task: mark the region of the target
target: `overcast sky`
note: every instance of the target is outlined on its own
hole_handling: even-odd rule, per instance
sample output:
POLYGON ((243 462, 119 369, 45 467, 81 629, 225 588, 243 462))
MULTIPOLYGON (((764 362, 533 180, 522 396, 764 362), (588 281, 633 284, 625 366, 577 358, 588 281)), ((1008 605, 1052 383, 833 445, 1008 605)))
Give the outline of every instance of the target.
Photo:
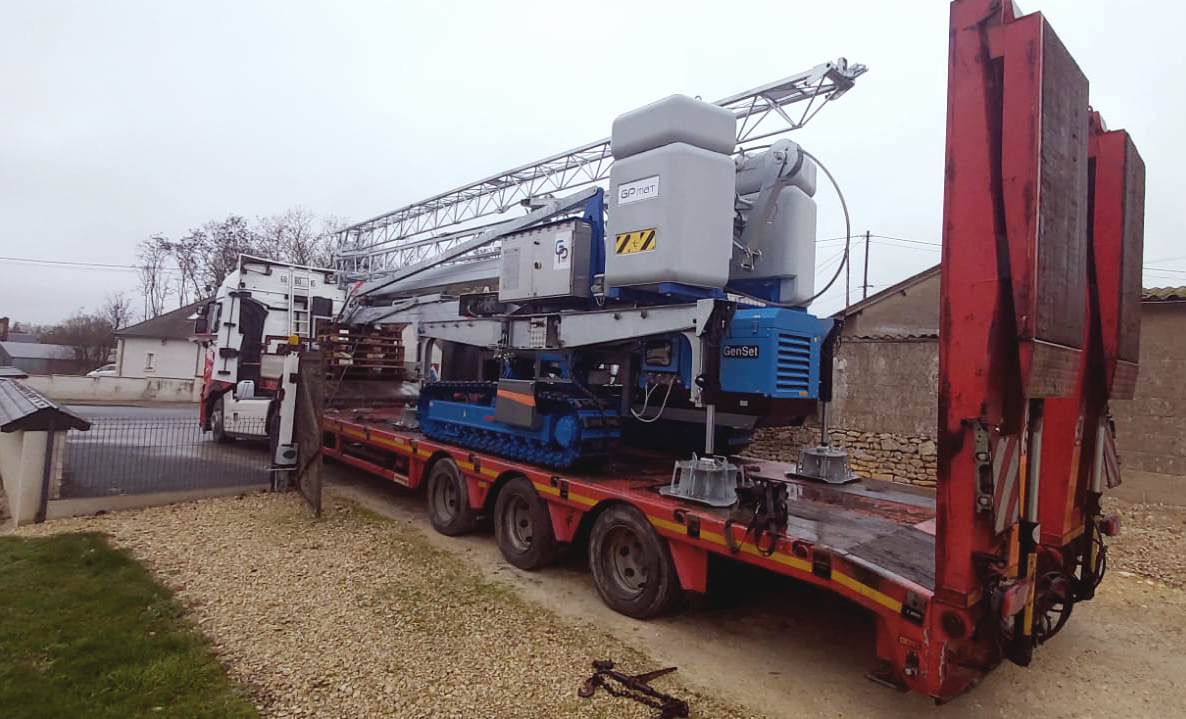
MULTIPOLYGON (((81 308, 94 309, 114 290, 136 291, 135 272, 19 263, 10 258, 133 265, 137 243, 155 232, 178 238, 189 228, 232 212, 254 218, 298 206, 359 220, 609 134, 614 116, 677 91, 714 100, 843 56, 871 68, 852 90, 793 137, 827 164, 845 189, 856 231, 934 243, 940 241, 948 11, 947 2, 812 2, 681 3, 351 2, 76 2, 3 0, 0 14, 0 315, 46 324, 81 308)), ((1146 268, 1146 285, 1186 285, 1186 255, 1173 209, 1183 186, 1181 125, 1186 103, 1178 87, 1184 58, 1181 28, 1185 12, 1175 3, 1029 0, 1022 9, 1043 11, 1091 81, 1091 100, 1112 128, 1128 128, 1147 162, 1146 268)), ((937 246, 880 241, 871 247, 870 279, 874 292, 938 261, 937 246)), ((842 216, 822 183, 820 238, 843 234, 842 216)), ((840 242, 820 245, 821 275, 835 267, 840 242)), ((833 310, 844 295, 839 286, 816 310, 833 310)), ((854 259, 854 287, 862 265, 859 253, 854 259)))

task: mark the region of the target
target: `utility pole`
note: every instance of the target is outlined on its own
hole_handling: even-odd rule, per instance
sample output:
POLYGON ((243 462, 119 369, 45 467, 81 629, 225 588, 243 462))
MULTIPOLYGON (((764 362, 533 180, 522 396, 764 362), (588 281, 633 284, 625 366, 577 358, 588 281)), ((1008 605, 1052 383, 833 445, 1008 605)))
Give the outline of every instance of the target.
POLYGON ((864 267, 862 290, 862 299, 867 298, 869 284, 868 280, 870 240, 871 234, 867 229, 865 238, 864 267))
POLYGON ((844 265, 845 273, 845 309, 844 316, 847 316, 851 298, 850 289, 851 261, 850 247, 851 243, 851 236, 846 241, 844 253, 842 261, 844 265))

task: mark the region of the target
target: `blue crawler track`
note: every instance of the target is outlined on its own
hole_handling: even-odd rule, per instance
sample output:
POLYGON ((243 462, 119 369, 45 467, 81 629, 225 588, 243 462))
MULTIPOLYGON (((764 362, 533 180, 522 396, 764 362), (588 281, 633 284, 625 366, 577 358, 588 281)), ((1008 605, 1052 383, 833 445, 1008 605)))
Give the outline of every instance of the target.
POLYGON ((494 406, 497 383, 475 382, 439 382, 425 385, 421 391, 419 405, 420 425, 424 434, 430 438, 533 464, 565 469, 581 461, 606 458, 617 446, 620 436, 620 417, 608 403, 575 394, 569 384, 553 385, 537 393, 537 409, 540 419, 537 427, 527 428, 514 426, 494 420, 494 406))

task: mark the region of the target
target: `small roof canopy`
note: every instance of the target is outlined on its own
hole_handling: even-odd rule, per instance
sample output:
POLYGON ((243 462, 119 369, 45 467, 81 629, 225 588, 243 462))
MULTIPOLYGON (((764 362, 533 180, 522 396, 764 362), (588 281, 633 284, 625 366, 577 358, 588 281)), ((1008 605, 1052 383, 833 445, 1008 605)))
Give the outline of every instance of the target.
POLYGON ((19 431, 48 431, 51 425, 58 431, 69 429, 89 430, 91 423, 81 417, 59 407, 50 400, 17 380, 0 378, 0 431, 7 433, 19 431))

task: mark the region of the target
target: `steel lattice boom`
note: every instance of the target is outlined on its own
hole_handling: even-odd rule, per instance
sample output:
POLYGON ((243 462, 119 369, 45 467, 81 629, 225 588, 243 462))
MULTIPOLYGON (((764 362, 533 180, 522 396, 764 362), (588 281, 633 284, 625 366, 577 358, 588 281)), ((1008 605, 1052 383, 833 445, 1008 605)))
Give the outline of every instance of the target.
MULTIPOLYGON (((472 226, 479 219, 503 214, 519 206, 529 205, 538 198, 581 188, 608 179, 613 160, 608 138, 488 177, 346 228, 337 237, 336 267, 346 279, 370 279, 388 270, 426 260, 474 236, 482 228, 472 226)), ((868 68, 840 59, 718 101, 717 105, 733 110, 738 120, 737 151, 741 152, 761 140, 803 127, 828 101, 841 97, 868 68), (804 101, 806 107, 792 115, 788 108, 804 101)))

